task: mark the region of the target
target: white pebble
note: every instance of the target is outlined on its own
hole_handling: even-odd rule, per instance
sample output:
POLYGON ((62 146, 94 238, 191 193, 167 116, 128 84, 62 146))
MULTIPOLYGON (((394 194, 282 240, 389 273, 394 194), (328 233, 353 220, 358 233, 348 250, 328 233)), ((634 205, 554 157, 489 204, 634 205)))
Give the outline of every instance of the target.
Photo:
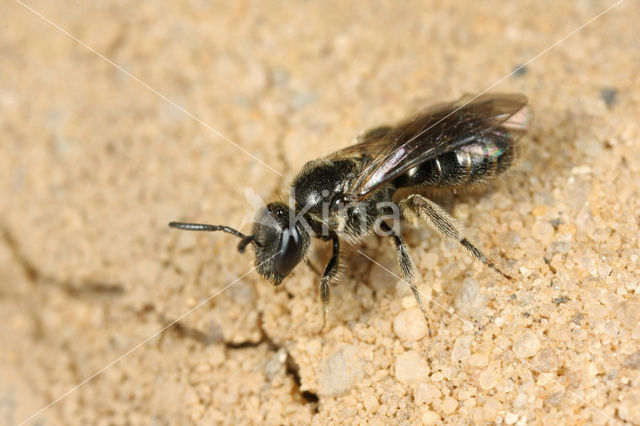
POLYGON ((527 394, 520 392, 516 397, 514 401, 513 406, 516 408, 525 408, 527 404, 528 400, 528 398, 527 394))
POLYGON ((469 367, 475 368, 484 367, 488 365, 488 356, 485 354, 477 353, 470 356, 467 361, 467 365, 469 365, 469 367))
POLYGON ((401 340, 410 341, 418 340, 424 337, 427 332, 427 324, 422 311, 418 308, 413 308, 402 311, 394 320, 393 325, 394 332, 401 340))
POLYGON ((552 242, 554 238, 555 231, 553 227, 550 223, 546 222, 535 222, 532 228, 532 234, 537 240, 542 242, 543 244, 547 244, 552 242))
POLYGON ((395 365, 395 375, 398 380, 406 384, 417 383, 425 380, 427 377, 430 371, 426 361, 422 358, 418 352, 414 351, 409 351, 402 354, 397 357, 395 365))
POLYGON ((366 411, 370 413, 375 413, 379 406, 379 402, 375 395, 371 394, 372 393, 368 393, 364 396, 363 400, 363 404, 365 408, 366 411))
POLYGON ((453 413, 456 409, 458 405, 458 402, 453 398, 449 396, 444 399, 444 400, 441 406, 441 410, 445 415, 449 415, 453 413))
POLYGON ((535 355, 540 349, 541 345, 536 335, 532 331, 527 331, 518 337, 513 344, 513 348, 515 352, 518 356, 527 358, 535 355))
POLYGON ((443 373, 438 371, 431 376, 431 381, 436 382, 442 381, 444 378, 444 377, 443 373))
POLYGON ((421 418, 422 424, 425 425, 434 425, 439 424, 441 420, 440 415, 439 415, 435 412, 430 410, 426 410, 423 414, 421 418))
POLYGON ((403 309, 409 309, 413 308, 417 306, 417 303, 415 297, 411 296, 407 296, 403 298, 402 297, 402 302, 401 302, 403 309))
POLYGON ((364 373, 362 366, 362 362, 358 356, 358 352, 356 347, 349 345, 344 345, 337 351, 323 361, 318 367, 317 373, 319 386, 318 393, 323 396, 335 396, 343 394, 350 390, 356 383, 363 379, 364 373))
POLYGON ((470 278, 466 278, 463 282, 455 298, 454 305, 456 309, 463 316, 478 319, 482 318, 487 306, 486 301, 487 303, 486 297, 481 293, 479 284, 477 280, 470 278))
POLYGON ((454 363, 466 360, 471 355, 470 348, 473 341, 473 336, 460 336, 455 341, 453 349, 451 353, 451 359, 454 363))
POLYGON ((507 413, 505 417, 505 423, 510 425, 516 423, 518 419, 518 415, 513 413, 507 413))
POLYGON ((414 395, 416 404, 430 404, 435 400, 441 398, 442 394, 438 386, 432 384, 420 383, 417 388, 414 395))
POLYGON ((492 389, 497 383, 497 379, 494 373, 490 370, 485 370, 480 373, 479 378, 479 384, 482 389, 487 390, 492 389))

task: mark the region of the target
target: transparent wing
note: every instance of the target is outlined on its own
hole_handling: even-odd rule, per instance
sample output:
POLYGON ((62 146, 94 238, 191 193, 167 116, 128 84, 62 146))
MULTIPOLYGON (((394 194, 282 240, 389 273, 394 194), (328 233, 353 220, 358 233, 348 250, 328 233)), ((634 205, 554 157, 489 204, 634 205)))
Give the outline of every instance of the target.
POLYGON ((464 98, 457 102, 433 106, 394 127, 376 129, 366 134, 362 142, 337 152, 335 156, 349 156, 364 155, 369 160, 347 191, 361 199, 365 198, 374 190, 398 177, 409 170, 429 160, 468 144, 488 135, 513 144, 525 134, 530 123, 531 113, 527 105, 527 97, 519 94, 494 94, 480 96, 467 103, 464 98))

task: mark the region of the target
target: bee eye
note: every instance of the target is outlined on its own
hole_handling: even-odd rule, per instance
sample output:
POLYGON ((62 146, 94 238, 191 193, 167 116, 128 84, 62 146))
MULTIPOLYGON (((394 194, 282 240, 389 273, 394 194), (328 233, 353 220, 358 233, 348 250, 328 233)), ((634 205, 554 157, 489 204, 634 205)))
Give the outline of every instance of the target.
POLYGON ((300 261, 302 257, 302 242, 298 231, 294 228, 285 228, 282 233, 282 236, 279 253, 275 256, 275 268, 278 273, 283 276, 287 276, 300 261))
POLYGON ((336 211, 343 210, 349 202, 349 198, 344 194, 337 194, 339 195, 335 196, 331 202, 330 208, 332 211, 336 211))

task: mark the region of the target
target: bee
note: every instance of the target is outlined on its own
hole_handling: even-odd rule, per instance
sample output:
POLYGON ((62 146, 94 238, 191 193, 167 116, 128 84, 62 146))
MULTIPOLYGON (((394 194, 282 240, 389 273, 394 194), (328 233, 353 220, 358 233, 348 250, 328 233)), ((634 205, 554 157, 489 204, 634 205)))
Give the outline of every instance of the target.
POLYGON ((257 213, 249 235, 227 226, 177 222, 168 224, 174 228, 196 231, 222 231, 240 238, 238 249, 242 254, 250 244, 254 248, 256 269, 261 276, 276 285, 280 284, 307 255, 312 237, 332 242, 332 255, 321 275, 319 293, 323 308, 323 328, 326 321, 331 285, 337 281, 341 240, 353 244, 373 234, 391 237, 394 242, 402 277, 410 286, 418 305, 426 317, 426 311, 415 283, 415 269, 399 227, 400 220, 428 226, 444 238, 456 241, 476 259, 508 279, 512 279, 470 241, 451 215, 423 194, 433 190, 451 190, 455 192, 484 183, 504 173, 516 160, 517 143, 528 129, 532 115, 525 96, 518 94, 489 94, 433 106, 394 126, 377 127, 362 134, 355 144, 322 158, 308 162, 293 179, 288 199, 270 202, 257 213))

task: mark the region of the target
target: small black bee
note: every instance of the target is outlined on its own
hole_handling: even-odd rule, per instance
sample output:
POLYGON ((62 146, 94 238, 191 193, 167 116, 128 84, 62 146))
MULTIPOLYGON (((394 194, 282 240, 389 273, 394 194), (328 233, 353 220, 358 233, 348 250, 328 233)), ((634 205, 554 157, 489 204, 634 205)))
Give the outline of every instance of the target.
POLYGON ((443 237, 458 241, 475 258, 507 278, 511 279, 466 238, 454 219, 438 205, 418 192, 436 189, 458 190, 484 182, 503 173, 511 166, 516 156, 516 143, 527 131, 531 116, 526 97, 518 94, 495 94, 479 96, 471 100, 433 106, 397 125, 379 127, 364 133, 355 144, 321 159, 307 163, 293 181, 288 202, 271 202, 258 212, 250 236, 229 227, 179 222, 170 222, 169 226, 180 229, 202 231, 223 231, 241 238, 237 249, 242 253, 249 244, 254 245, 256 268, 260 275, 278 285, 306 257, 312 236, 333 243, 333 254, 322 275, 320 286, 320 294, 325 321, 331 285, 338 275, 340 239, 353 244, 374 233, 393 237, 403 278, 409 283, 420 308, 426 313, 414 281, 414 268, 405 243, 399 231, 399 219, 426 224, 443 237))

